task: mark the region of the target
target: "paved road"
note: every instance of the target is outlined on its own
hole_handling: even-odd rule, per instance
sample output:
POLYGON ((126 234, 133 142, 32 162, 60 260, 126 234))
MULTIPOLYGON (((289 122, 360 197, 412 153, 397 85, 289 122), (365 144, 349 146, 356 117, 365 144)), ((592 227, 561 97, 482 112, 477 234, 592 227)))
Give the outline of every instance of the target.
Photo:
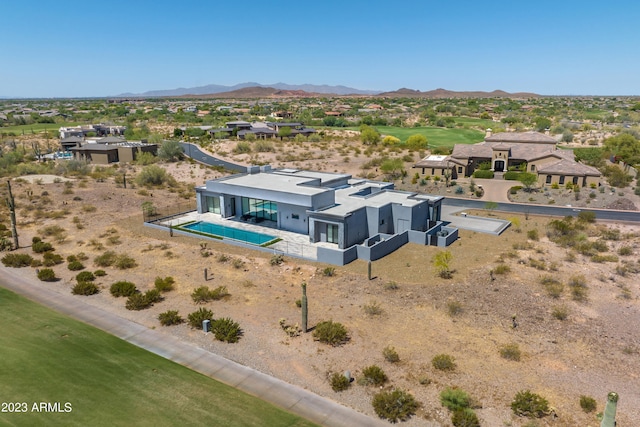
POLYGON ((60 294, 42 285, 36 278, 32 269, 14 269, 0 266, 0 285, 29 299, 105 331, 142 348, 250 394, 323 426, 337 427, 362 426, 389 426, 386 422, 366 416, 356 411, 303 389, 226 359, 202 349, 120 317, 85 303, 82 298, 68 294, 60 294))
MULTIPOLYGON (((509 203, 497 203, 497 208, 494 210, 512 212, 527 213, 535 215, 556 216, 564 217, 569 215, 576 216, 582 210, 595 212, 597 220, 640 222, 640 212, 636 211, 619 211, 602 209, 582 208, 576 208, 555 206, 509 203)), ((443 201, 443 205, 447 206, 458 207, 462 209, 483 209, 488 200, 475 200, 456 198, 448 196, 443 201)))
POLYGON ((247 170, 246 166, 235 164, 212 156, 204 152, 195 144, 180 142, 186 156, 191 158, 196 161, 212 166, 224 167, 225 169, 237 172, 246 172, 247 170))

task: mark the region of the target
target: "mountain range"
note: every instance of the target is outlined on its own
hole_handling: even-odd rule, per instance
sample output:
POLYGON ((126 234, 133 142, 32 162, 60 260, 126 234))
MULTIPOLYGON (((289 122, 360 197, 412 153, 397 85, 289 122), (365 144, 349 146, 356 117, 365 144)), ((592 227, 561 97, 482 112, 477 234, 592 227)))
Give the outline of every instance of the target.
POLYGON ((132 93, 125 93, 116 96, 121 97, 168 97, 190 95, 205 95, 232 92, 251 87, 270 88, 286 91, 302 91, 317 94, 350 95, 374 95, 380 93, 380 91, 366 90, 361 90, 340 85, 336 86, 307 84, 299 85, 292 85, 284 83, 278 83, 266 85, 254 82, 248 82, 229 86, 212 84, 203 86, 165 90, 154 90, 136 94, 132 93))

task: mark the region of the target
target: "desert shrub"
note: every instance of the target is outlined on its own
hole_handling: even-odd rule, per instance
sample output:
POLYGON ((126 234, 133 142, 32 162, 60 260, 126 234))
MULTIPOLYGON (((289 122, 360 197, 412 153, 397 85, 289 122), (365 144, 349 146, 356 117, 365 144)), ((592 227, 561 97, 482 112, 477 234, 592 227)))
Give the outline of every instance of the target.
POLYGON ((350 384, 350 379, 343 374, 336 372, 331 375, 330 379, 330 383, 333 391, 338 392, 343 391, 349 388, 350 384))
POLYGON ((106 251, 101 255, 94 258, 94 264, 100 267, 107 267, 112 266, 115 262, 117 258, 117 254, 115 252, 111 251, 106 251))
POLYGON ((131 257, 125 254, 119 254, 121 255, 117 255, 116 260, 115 258, 114 266, 119 269, 127 269, 136 267, 137 265, 136 260, 131 257))
POLYGON ((338 346, 348 341, 348 333, 346 328, 340 323, 329 320, 318 323, 313 332, 313 336, 314 340, 320 341, 320 342, 334 346, 338 346))
POLYGON ((38 279, 42 281, 51 282, 58 280, 53 270, 49 268, 45 268, 45 269, 40 270, 37 275, 38 279))
POLYGON ((167 292, 172 290, 174 285, 175 281, 172 276, 169 276, 164 278, 158 277, 157 276, 154 283, 155 289, 156 289, 160 292, 167 292))
POLYGON ((510 267, 508 265, 504 264, 498 264, 493 270, 494 273, 497 274, 502 275, 507 273, 511 271, 510 267))
POLYGON ((626 256, 631 255, 633 254, 633 250, 632 247, 628 246, 623 246, 618 249, 618 254, 622 256, 626 256))
POLYGON ((571 290, 572 297, 575 301, 582 302, 586 301, 588 297, 588 290, 585 275, 574 275, 569 279, 568 284, 570 286, 571 290))
POLYGON ((490 170, 476 170, 472 173, 474 178, 487 179, 493 179, 494 177, 494 172, 490 170))
POLYGON ((143 186, 160 186, 173 181, 173 177, 167 174, 166 170, 159 166, 153 164, 144 167, 136 177, 135 180, 136 184, 143 186))
POLYGON ((617 256, 613 255, 602 255, 596 254, 591 257, 591 261, 594 262, 598 263, 611 262, 616 262, 619 260, 617 256))
POLYGON ((131 282, 125 281, 120 281, 113 283, 110 287, 110 293, 115 297, 128 297, 137 293, 138 291, 135 284, 131 282))
POLYGON ((595 399, 589 396, 581 395, 580 398, 580 407, 587 413, 596 411, 597 405, 597 404, 595 399))
POLYGON ((582 211, 578 213, 578 219, 581 221, 589 223, 594 223, 596 219, 596 213, 592 211, 582 211))
POLYGON ((539 418, 549 414, 549 408, 548 401, 543 397, 528 390, 524 390, 517 393, 511 405, 512 410, 515 415, 533 418, 539 418))
POLYGON ((456 388, 446 387, 440 394, 440 400, 442 405, 448 409, 452 411, 460 410, 471 406, 471 400, 468 394, 464 391, 460 389, 456 388))
POLYGON ((86 267, 79 261, 75 261, 68 263, 67 266, 70 271, 77 271, 82 270, 86 267))
POLYGON ((539 239, 539 233, 537 229, 532 229, 528 231, 527 234, 528 239, 535 241, 538 241, 539 239))
POLYGON ((149 304, 152 305, 163 300, 164 299, 161 294, 159 290, 155 289, 150 289, 144 293, 144 296, 149 304))
POLYGON ((569 310, 567 306, 563 304, 564 305, 558 305, 553 307, 552 311, 552 315, 555 319, 560 320, 565 320, 567 319, 569 314, 569 310))
POLYGON ((407 392, 399 389, 395 389, 390 391, 382 391, 374 396, 372 403, 374 410, 379 417, 394 423, 398 421, 405 421, 414 415, 419 405, 413 396, 407 392))
POLYGON ((335 268, 333 267, 327 267, 323 269, 323 276, 327 277, 331 277, 335 275, 335 268))
POLYGON ((189 314, 188 317, 188 322, 191 327, 197 329, 202 329, 202 322, 205 320, 213 320, 213 312, 210 310, 202 307, 196 311, 189 314))
POLYGON ((564 285, 556 279, 550 276, 543 276, 540 280, 543 285, 549 296, 556 299, 561 296, 564 289, 564 285))
POLYGON ((208 286, 201 286, 193 291, 191 295, 192 298, 195 303, 203 303, 208 302, 212 300, 219 300, 229 295, 226 286, 221 286, 214 289, 210 290, 208 286))
POLYGON ((388 380, 387 376, 381 368, 376 365, 372 365, 363 369, 362 374, 363 375, 359 381, 359 384, 364 385, 370 385, 379 386, 383 384, 388 380))
POLYGON ((454 427, 480 427, 481 425, 477 416, 474 411, 470 408, 466 408, 454 411, 451 418, 451 421, 454 427))
POLYGON ((456 366, 455 362, 455 358, 447 354, 438 354, 432 358, 432 366, 436 369, 444 371, 451 371, 455 370, 456 366))
POLYGON ((129 296, 125 304, 125 308, 129 310, 134 310, 136 311, 145 309, 150 307, 151 305, 144 294, 138 293, 134 293, 129 296))
POLYGON ((78 295, 82 295, 87 296, 95 294, 99 292, 99 290, 95 284, 91 282, 78 282, 72 289, 72 293, 78 295))
POLYGON ((4 266, 8 267, 19 268, 30 266, 33 261, 33 259, 30 255, 26 254, 13 253, 9 253, 4 256, 1 260, 4 266))
POLYGON ((398 282, 392 281, 385 283, 384 288, 386 290, 397 290, 399 287, 397 283, 398 282))
POLYGON ((242 260, 238 258, 234 258, 232 261, 232 266, 237 269, 241 269, 245 267, 245 262, 242 260))
POLYGON ((284 256, 281 254, 275 254, 271 257, 270 261, 270 265, 275 266, 282 264, 284 261, 284 256))
POLYGON ((223 253, 220 253, 216 258, 218 262, 222 263, 227 262, 230 258, 229 256, 223 253))
POLYGON ((363 304, 363 309, 366 315, 373 316, 379 315, 383 313, 383 309, 380 307, 379 303, 375 301, 372 301, 367 304, 363 304))
POLYGON ((101 277, 106 276, 106 272, 103 270, 99 269, 94 272, 94 275, 97 277, 101 277))
POLYGON ((382 353, 385 360, 391 363, 396 363, 400 361, 399 355, 393 346, 388 346, 383 349, 382 353))
MULTIPOLYGON (((54 250, 52 245, 50 243, 39 240, 32 242, 32 249, 34 253, 43 253, 54 250)), ((34 237, 34 239, 38 239, 40 238, 34 237)))
POLYGON ((184 320, 179 314, 178 310, 170 310, 159 314, 158 319, 163 326, 168 326, 180 324, 184 322, 184 320))
POLYGON ((229 343, 237 343, 241 336, 243 332, 238 323, 229 318, 221 318, 215 320, 211 322, 211 330, 217 340, 229 343))
POLYGON ((62 256, 53 252, 45 252, 43 256, 43 265, 47 266, 48 267, 60 264, 64 262, 64 260, 62 256))
POLYGON ((95 280, 95 275, 92 273, 88 271, 84 271, 79 273, 76 275, 76 281, 79 282, 91 282, 95 280))
POLYGON ((463 313, 464 309, 462 303, 456 300, 452 300, 447 302, 447 311, 449 315, 453 317, 462 313, 463 313))
POLYGON ((520 361, 521 357, 521 351, 517 343, 512 343, 510 344, 506 344, 500 347, 499 352, 502 358, 509 360, 516 361, 520 361))

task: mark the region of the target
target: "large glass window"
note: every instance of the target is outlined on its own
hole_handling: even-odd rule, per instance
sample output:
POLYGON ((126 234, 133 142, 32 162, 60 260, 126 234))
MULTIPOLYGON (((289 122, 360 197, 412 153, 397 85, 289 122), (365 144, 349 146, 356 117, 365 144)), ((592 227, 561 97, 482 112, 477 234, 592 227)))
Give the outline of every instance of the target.
POLYGON ((205 196, 205 211, 208 212, 219 214, 221 213, 220 206, 220 198, 216 196, 217 197, 213 197, 205 196))
POLYGON ((269 201, 258 199, 242 197, 242 218, 246 220, 254 217, 257 220, 264 220, 277 221, 277 203, 269 201))
POLYGON ((339 226, 334 224, 328 224, 327 227, 327 242, 332 243, 339 243, 338 240, 338 230, 339 226))

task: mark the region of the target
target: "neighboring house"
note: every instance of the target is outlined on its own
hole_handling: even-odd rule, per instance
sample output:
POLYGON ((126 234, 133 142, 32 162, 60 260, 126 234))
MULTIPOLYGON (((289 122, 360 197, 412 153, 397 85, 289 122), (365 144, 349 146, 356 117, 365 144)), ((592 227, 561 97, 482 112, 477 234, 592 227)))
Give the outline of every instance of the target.
POLYGON ((72 148, 81 146, 81 145, 84 140, 84 138, 77 136, 70 136, 60 140, 62 151, 68 151, 72 148))
POLYGON ((537 132, 506 132, 493 135, 489 133, 483 142, 471 145, 463 144, 456 144, 451 155, 443 158, 434 159, 433 156, 427 157, 414 165, 414 168, 420 168, 425 175, 442 175, 444 169, 451 169, 453 178, 471 176, 480 164, 486 163, 490 164, 490 169, 496 172, 503 172, 511 168, 526 167, 526 171, 537 174, 539 184, 550 184, 557 183, 561 185, 569 182, 582 186, 599 185, 601 174, 597 169, 583 164, 576 161, 573 151, 568 149, 558 149, 556 139, 537 132))
POLYGON ((123 135, 127 129, 126 126, 119 126, 100 124, 94 124, 90 125, 84 125, 72 127, 59 127, 59 135, 62 140, 68 137, 75 136, 83 138, 94 132, 96 136, 119 135, 123 135))
POLYGON ((212 212, 222 217, 267 224, 271 227, 307 235, 311 243, 324 242, 336 245, 325 254, 334 263, 333 255, 347 262, 358 257, 356 252, 376 249, 379 258, 408 242, 445 246, 457 240, 457 229, 448 227, 440 221, 442 196, 432 196, 394 190, 393 184, 362 179, 353 179, 351 175, 291 169, 273 170, 268 166, 250 168, 250 172, 207 181, 206 185, 196 188, 198 213, 212 212))
MULTIPOLYGON (((120 162, 122 163, 135 161, 139 153, 148 152, 157 155, 157 144, 148 144, 140 142, 129 142, 119 139, 117 142, 108 142, 88 143, 77 147, 73 147, 69 149, 73 154, 75 159, 89 162, 97 164, 108 164, 120 162)), ((105 137, 98 141, 105 141, 105 137)))
POLYGON ((316 132, 315 129, 305 127, 303 123, 297 122, 267 122, 266 125, 277 133, 284 128, 290 128, 291 132, 290 136, 294 137, 300 134, 306 137, 316 132))
POLYGON ((240 139, 245 139, 248 134, 253 134, 259 139, 273 138, 277 137, 280 129, 285 128, 290 128, 291 132, 290 136, 294 137, 299 134, 309 137, 308 136, 316 132, 315 129, 304 127, 303 123, 259 122, 252 123, 244 121, 225 122, 226 128, 209 129, 209 133, 215 137, 216 134, 223 134, 229 137, 235 134, 240 139))

